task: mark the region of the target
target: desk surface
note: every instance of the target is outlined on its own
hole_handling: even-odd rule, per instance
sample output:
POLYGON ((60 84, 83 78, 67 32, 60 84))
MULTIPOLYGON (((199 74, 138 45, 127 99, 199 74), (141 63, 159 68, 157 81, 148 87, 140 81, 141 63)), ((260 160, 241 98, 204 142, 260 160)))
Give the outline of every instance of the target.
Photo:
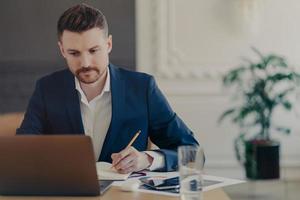
MULTIPOLYGON (((121 191, 118 187, 112 186, 103 196, 91 197, 42 197, 43 200, 51 199, 52 200, 65 200, 69 199, 84 200, 94 200, 98 199, 105 200, 110 200, 114 199, 119 200, 123 199, 132 200, 153 200, 154 197, 159 200, 176 200, 180 198, 161 195, 156 195, 148 193, 136 192, 125 192, 121 191)), ((207 200, 230 200, 230 199, 227 194, 222 190, 224 189, 216 189, 206 192, 204 192, 204 199, 207 200)), ((41 199, 41 197, 29 197, 31 196, 26 197, 22 196, 0 196, 0 200, 34 200, 41 199)))

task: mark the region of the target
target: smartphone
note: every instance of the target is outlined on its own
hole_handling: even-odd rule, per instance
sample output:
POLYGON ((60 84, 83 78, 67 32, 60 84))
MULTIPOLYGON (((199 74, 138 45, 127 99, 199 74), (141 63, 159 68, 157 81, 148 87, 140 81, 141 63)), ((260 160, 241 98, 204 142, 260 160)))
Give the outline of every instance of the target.
POLYGON ((179 181, 179 177, 175 177, 166 179, 156 178, 151 178, 147 177, 149 178, 144 178, 140 179, 141 182, 147 186, 149 186, 151 188, 158 190, 163 190, 178 189, 180 186, 179 181))

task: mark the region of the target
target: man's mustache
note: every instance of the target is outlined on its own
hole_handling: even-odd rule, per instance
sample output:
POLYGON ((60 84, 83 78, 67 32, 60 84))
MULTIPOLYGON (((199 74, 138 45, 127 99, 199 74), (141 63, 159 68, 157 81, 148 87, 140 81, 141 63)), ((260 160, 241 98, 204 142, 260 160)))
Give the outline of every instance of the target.
POLYGON ((77 76, 78 75, 83 72, 86 72, 93 71, 93 70, 97 72, 98 73, 99 73, 99 69, 98 69, 94 67, 83 67, 79 69, 76 71, 77 76))

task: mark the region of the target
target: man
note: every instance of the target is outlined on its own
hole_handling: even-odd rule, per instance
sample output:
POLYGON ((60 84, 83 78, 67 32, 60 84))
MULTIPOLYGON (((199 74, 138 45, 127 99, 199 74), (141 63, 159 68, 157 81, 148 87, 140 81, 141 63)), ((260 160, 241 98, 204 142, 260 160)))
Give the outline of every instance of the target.
POLYGON ((62 55, 65 59, 69 68, 44 77, 37 81, 35 90, 30 100, 23 122, 16 134, 88 134, 92 139, 96 160, 111 162, 120 173, 125 173, 147 169, 161 171, 171 171, 177 169, 177 147, 181 145, 198 145, 191 132, 179 117, 174 113, 156 84, 152 76, 142 73, 128 71, 117 67, 109 63, 109 54, 112 49, 112 36, 108 34, 108 26, 104 15, 98 10, 85 4, 78 4, 65 11, 59 19, 57 24, 58 38, 58 45, 62 55), (148 136, 160 149, 153 151, 146 151, 148 136), (142 131, 131 147, 125 148, 138 130, 142 131))

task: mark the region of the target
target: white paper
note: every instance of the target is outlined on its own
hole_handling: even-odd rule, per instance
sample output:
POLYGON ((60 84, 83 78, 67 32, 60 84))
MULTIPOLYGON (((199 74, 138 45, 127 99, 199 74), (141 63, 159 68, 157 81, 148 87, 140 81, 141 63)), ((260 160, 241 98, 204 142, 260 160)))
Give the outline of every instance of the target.
MULTIPOLYGON (((212 181, 216 181, 220 182, 209 186, 204 186, 203 191, 207 191, 227 186, 242 183, 246 182, 243 180, 233 179, 229 178, 221 177, 207 175, 203 175, 203 179, 205 180, 212 181)), ((179 172, 147 172, 147 176, 150 177, 159 178, 157 177, 166 178, 170 178, 174 177, 179 176, 179 172)), ((180 193, 173 193, 161 191, 144 189, 139 188, 134 191, 149 193, 164 195, 170 196, 174 196, 178 197, 180 193)), ((126 181, 116 181, 112 184, 115 186, 120 186, 120 187, 124 184, 128 184, 128 181, 130 181, 135 180, 140 183, 139 178, 142 178, 140 177, 136 177, 134 178, 130 178, 126 181)))
POLYGON ((126 174, 121 174, 116 171, 116 170, 111 168, 111 163, 103 162, 97 162, 96 165, 97 170, 98 180, 125 180, 129 177, 130 173, 126 174))

